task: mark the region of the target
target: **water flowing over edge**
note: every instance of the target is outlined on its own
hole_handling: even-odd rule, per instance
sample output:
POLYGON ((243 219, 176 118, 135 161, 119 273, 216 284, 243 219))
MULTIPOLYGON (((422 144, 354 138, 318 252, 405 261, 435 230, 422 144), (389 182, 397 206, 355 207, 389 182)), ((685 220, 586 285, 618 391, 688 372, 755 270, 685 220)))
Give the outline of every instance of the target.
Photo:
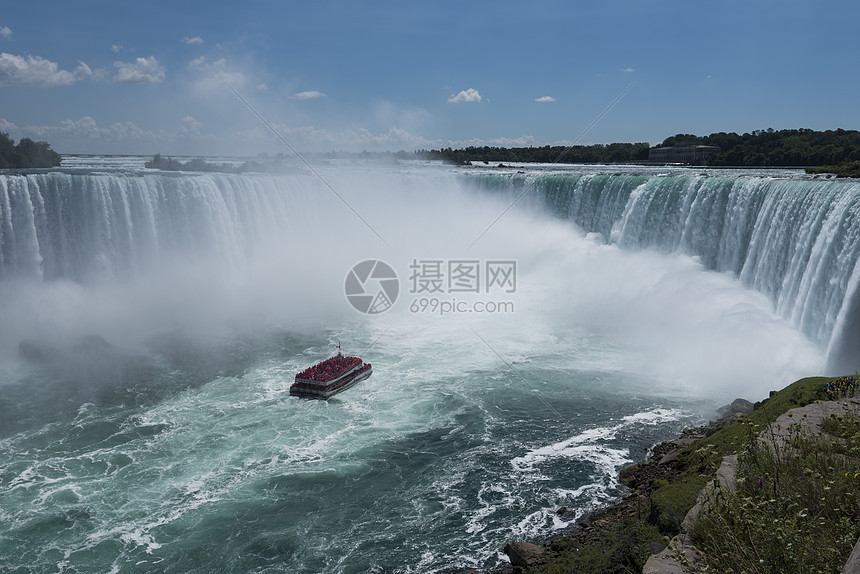
MULTIPOLYGON (((860 305, 856 302, 860 277, 860 183, 750 176, 712 177, 699 175, 585 174, 489 174, 485 172, 467 178, 489 193, 528 194, 529 199, 609 242, 627 249, 652 249, 667 253, 681 252, 697 257, 706 268, 735 275, 743 284, 768 296, 777 312, 829 353, 829 371, 838 372, 860 368, 854 358, 860 325, 860 305)), ((286 221, 320 217, 308 202, 307 189, 322 191, 322 183, 306 173, 285 176, 209 174, 99 173, 83 174, 52 172, 23 175, 0 175, 0 279, 21 276, 80 281, 142 273, 155 261, 163 262, 179 253, 210 257, 232 264, 248 259, 264 237, 286 221)))
MULTIPOLYGON (((243 378, 233 377, 242 370, 234 361, 206 359, 192 370, 194 380, 207 381, 198 392, 195 383, 174 397, 173 391, 140 411, 118 413, 94 404, 82 406, 70 424, 75 427, 71 439, 79 438, 82 455, 71 449, 71 462, 90 456, 91 444, 98 445, 94 471, 88 467, 61 476, 62 485, 41 487, 39 475, 30 476, 29 466, 20 471, 18 465, 7 476, 15 493, 23 497, 16 516, 25 521, 24 528, 44 520, 44 529, 65 528, 66 516, 46 521, 43 511, 30 516, 27 495, 43 501, 46 509, 57 503, 91 508, 135 489, 116 484, 118 472, 136 488, 138 479, 149 489, 148 477, 161 468, 166 456, 172 461, 167 470, 185 469, 157 483, 169 491, 151 501, 143 499, 97 520, 98 528, 70 532, 72 541, 45 556, 69 567, 79 563, 120 564, 122 560, 154 560, 185 558, 184 548, 196 520, 213 520, 230 508, 234 493, 242 504, 267 511, 272 520, 301 519, 299 525, 328 532, 328 522, 312 518, 308 523, 307 508, 313 508, 314 493, 304 489, 305 468, 296 473, 282 470, 299 454, 299 464, 317 465, 320 475, 336 480, 343 472, 362 474, 362 464, 374 480, 385 463, 392 479, 411 467, 411 457, 422 455, 419 461, 437 461, 438 475, 426 472, 426 480, 416 475, 411 487, 399 486, 391 493, 372 499, 376 507, 359 509, 336 518, 349 526, 337 552, 322 538, 322 547, 303 547, 289 562, 297 571, 366 571, 348 561, 374 561, 378 551, 369 555, 361 547, 378 543, 392 529, 391 511, 408 515, 410 500, 431 506, 419 510, 404 531, 428 533, 428 526, 447 521, 466 528, 454 527, 454 534, 444 531, 451 548, 440 553, 429 537, 421 541, 421 561, 405 571, 447 571, 452 551, 457 560, 476 567, 495 563, 501 532, 530 537, 565 524, 554 512, 559 499, 576 506, 571 516, 578 516, 621 495, 616 478, 618 467, 636 456, 656 440, 647 433, 666 426, 679 425, 692 415, 683 411, 683 401, 652 404, 643 396, 628 404, 636 382, 627 373, 638 373, 644 367, 636 358, 628 371, 618 364, 619 354, 574 336, 564 338, 559 358, 531 350, 548 346, 528 320, 537 307, 554 296, 551 292, 519 299, 518 326, 493 343, 505 357, 515 357, 518 370, 528 370, 527 378, 557 383, 542 389, 542 394, 558 393, 556 400, 569 406, 569 417, 581 415, 590 399, 600 410, 616 404, 592 423, 573 425, 577 430, 571 433, 565 416, 548 429, 545 417, 525 416, 543 407, 495 366, 480 363, 474 347, 462 345, 448 323, 423 323, 423 339, 416 341, 414 323, 404 316, 397 335, 382 343, 391 361, 388 377, 416 378, 400 390, 417 389, 420 400, 412 394, 396 397, 378 384, 385 381, 381 372, 368 385, 372 396, 356 397, 332 407, 317 404, 321 418, 295 427, 302 432, 272 440, 272 431, 290 426, 296 405, 282 398, 284 384, 302 366, 307 344, 299 341, 285 353, 279 343, 268 361, 243 378), (473 405, 474 389, 460 383, 463 366, 477 370, 488 390, 486 404, 473 405), (427 406, 426 411, 434 413, 439 409, 434 397, 442 389, 442 416, 433 416, 428 430, 409 421, 415 421, 414 404, 427 406), (366 437, 368 429, 384 448, 365 446, 353 440, 335 449, 356 428, 366 437), (470 416, 494 405, 522 409, 505 418, 470 416), (531 424, 530 430, 510 434, 506 448, 499 449, 512 421, 531 424), (260 429, 266 449, 249 446, 247 429, 260 429), (593 390, 618 388, 625 400, 620 404, 593 390), (453 452, 464 461, 453 477, 445 460, 453 452), (120 445, 102 452, 98 437, 100 431, 120 445), (195 456, 176 455, 195 440, 195 456), (107 457, 109 477, 102 481, 101 456, 107 457), (562 477, 562 483, 547 489, 547 477, 562 477), (435 355, 433 362, 421 359, 432 348, 435 355), (267 414, 264 421, 253 406, 259 404, 267 414), (290 493, 310 497, 301 503, 290 493), (260 491, 254 489, 262 484, 263 502, 257 501, 260 491), (135 448, 126 459, 126 443, 135 448), (156 465, 143 455, 153 452, 156 465), (571 373, 585 374, 573 382, 571 373), (441 368, 450 359, 452 369, 441 368)), ((337 234, 351 238, 350 232, 365 231, 351 216, 328 219, 325 200, 334 200, 321 182, 310 175, 160 174, 143 172, 75 174, 58 172, 9 177, 2 181, 3 277, 14 285, 20 277, 28 287, 41 282, 46 289, 69 282, 92 295, 85 298, 86 307, 105 292, 104 285, 116 280, 121 289, 148 274, 185 277, 197 270, 187 267, 190 262, 211 261, 204 271, 214 271, 229 284, 231 276, 246 273, 249 262, 259 261, 261 249, 276 248, 277 259, 264 252, 262 259, 269 264, 280 261, 283 248, 310 252, 312 266, 298 270, 319 274, 335 266, 334 274, 313 287, 318 290, 323 283, 341 287, 344 261, 319 260, 331 245, 314 230, 337 222, 337 234)), ((411 213, 417 197, 444 205, 434 212, 437 222, 427 226, 434 232, 431 243, 435 248, 457 224, 469 223, 459 212, 478 213, 491 217, 510 202, 505 193, 519 194, 536 178, 516 178, 513 186, 506 179, 480 183, 487 195, 473 193, 475 181, 450 170, 434 170, 417 178, 396 170, 363 178, 369 185, 360 191, 377 192, 383 184, 389 193, 379 193, 376 204, 361 196, 361 210, 384 209, 392 197, 406 198, 386 215, 411 213), (452 209, 459 211, 444 230, 438 221, 452 209), (481 201, 463 206, 464 197, 481 201)), ((537 210, 547 207, 541 192, 528 197, 539 199, 536 209, 511 213, 498 227, 522 219, 488 242, 497 243, 500 236, 522 242, 522 233, 548 232, 536 245, 577 245, 573 258, 599 253, 611 258, 613 268, 664 263, 682 268, 679 278, 694 277, 731 285, 737 291, 767 303, 762 296, 737 288, 737 282, 714 273, 701 273, 701 267, 687 257, 629 253, 646 246, 656 251, 685 251, 676 247, 629 244, 612 237, 613 223, 604 237, 627 251, 591 241, 572 229, 567 214, 560 215, 565 221, 553 221, 537 210)), ((564 289, 594 269, 586 266, 551 266, 550 280, 530 287, 564 289)), ((621 328, 627 330, 635 322, 653 333, 655 319, 675 310, 672 306, 658 306, 643 318, 634 314, 621 328)), ((35 450, 34 469, 45 469, 46 481, 57 458, 48 447, 35 450), (47 463, 37 459, 47 452, 47 463)), ((551 344, 564 325, 576 319, 583 307, 579 306, 545 327, 551 344)), ((158 384, 171 388, 184 371, 168 363, 158 384)), ((403 564, 404 557, 415 560, 417 549, 406 553, 392 550, 402 545, 396 541, 388 550, 390 564, 403 564)), ((363 183, 325 174, 344 195, 363 183)), ((144 306, 138 298, 145 290, 115 298, 120 304, 144 306)), ((185 307, 207 295, 195 289, 179 297, 185 307)), ((14 455, 31 438, 27 433, 6 444, 14 455)), ((264 309, 269 314, 272 301, 286 299, 285 305, 308 299, 284 297, 264 297, 264 309)), ((251 527, 237 540, 260 544, 260 536, 251 527)), ((36 433, 53 445, 49 429, 63 430, 52 422, 36 433)), ((708 344, 708 355, 738 357, 708 344)), ((284 531, 275 529, 261 537, 284 541, 284 531)), ((669 396, 679 395, 676 377, 664 377, 672 387, 669 396)), ((621 272, 601 275, 598 283, 624 276, 621 272)), ((281 560, 291 553, 288 543, 272 560, 281 560)), ((630 298, 637 303, 647 296, 635 289, 630 298)), ((720 291, 707 288, 697 292, 704 298, 720 291)), ((89 515, 74 515, 72 522, 87 523, 89 515)), ((232 550, 244 545, 226 547, 223 554, 242 556, 232 550)), ((86 376, 93 365, 74 365, 86 376)), ((119 306, 108 306, 102 310, 108 314, 118 313, 119 306)), ((778 322, 797 339, 802 338, 782 321, 778 322)), ((346 329, 344 335, 353 337, 361 328, 346 329)), ((163 346, 173 348, 175 340, 168 336, 163 346)), ((655 358, 654 364, 676 364, 672 361, 655 358)), ((659 282, 660 289, 673 288, 672 282, 659 282)), ((621 314, 628 315, 635 305, 626 305, 621 314)), ((162 357, 158 353, 145 356, 146 361, 162 357)), ((612 308, 620 306, 618 297, 611 298, 612 308)), ((158 395, 151 387, 142 396, 158 395)), ((696 292, 681 280, 680 288, 696 292)), ((23 543, 28 552, 39 546, 23 543)), ((736 306, 720 307, 736 314, 736 306)), ((369 345, 375 333, 365 333, 369 345)), ((660 344, 677 347, 677 340, 660 344)), ((751 324, 760 316, 754 315, 745 324, 751 324)), ((116 393, 127 393, 127 389, 112 389, 116 393)), ((259 517, 259 509, 246 514, 259 517)), ((54 388, 65 389, 59 380, 54 388)))
POLYGON ((505 191, 516 197, 523 193, 557 216, 574 222, 586 232, 598 234, 602 240, 629 249, 652 249, 667 253, 679 252, 695 256, 709 269, 732 274, 746 286, 765 294, 773 303, 777 312, 824 349, 828 349, 828 370, 837 373, 859 369, 857 347, 860 324, 860 306, 857 302, 860 268, 860 183, 752 176, 730 177, 697 175, 543 174, 492 175, 484 173, 474 176, 480 186, 489 191, 505 191))

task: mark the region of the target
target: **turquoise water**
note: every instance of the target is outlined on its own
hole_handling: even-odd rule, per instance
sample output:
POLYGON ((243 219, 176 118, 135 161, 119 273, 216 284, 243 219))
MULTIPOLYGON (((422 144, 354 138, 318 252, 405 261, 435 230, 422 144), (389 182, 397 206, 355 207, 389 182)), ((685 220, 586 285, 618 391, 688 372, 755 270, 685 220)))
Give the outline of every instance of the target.
POLYGON ((688 402, 648 396, 647 385, 624 374, 561 370, 562 357, 532 355, 518 373, 541 386, 540 396, 552 404, 551 410, 524 384, 499 365, 431 364, 426 348, 404 353, 387 351, 383 342, 364 356, 375 363, 375 376, 327 403, 288 397, 289 378, 311 357, 322 356, 332 347, 327 340, 299 344, 285 331, 255 340, 221 342, 180 360, 156 349, 122 381, 125 388, 101 388, 36 370, 4 382, 3 419, 16 421, 0 440, 3 531, 0 540, 3 567, 23 571, 158 571, 425 572, 494 564, 507 537, 544 536, 562 522, 551 512, 561 504, 577 509, 573 517, 622 493, 613 480, 619 465, 643 456, 646 448, 697 417, 688 402), (212 360, 243 372, 211 378, 212 360))
POLYGON ((394 247, 386 248, 347 212, 336 212, 323 187, 303 176, 157 176, 123 168, 118 174, 58 174, 5 182, 11 208, 3 213, 6 275, 0 287, 0 572, 451 572, 499 565, 505 541, 517 539, 541 540, 623 494, 616 477, 621 466, 645 457, 648 447, 711 415, 714 408, 741 396, 754 400, 800 376, 819 372, 825 349, 805 337, 764 295, 748 289, 736 276, 711 271, 691 254, 620 248, 534 207, 513 210, 495 225, 482 244, 465 254, 465 247, 509 202, 483 194, 449 170, 326 172, 326 176, 394 247), (517 260, 517 291, 500 297, 515 305, 509 313, 441 315, 409 311, 408 272, 412 258, 464 258, 517 260), (372 377, 326 403, 290 397, 287 389, 295 373, 336 352, 336 344, 374 364, 372 377), (389 260, 403 282, 402 299, 385 314, 364 317, 349 307, 341 288, 349 267, 370 256, 389 260), (68 181, 79 198, 66 207, 77 215, 56 237, 85 240, 73 250, 39 244, 39 195, 45 206, 69 201, 68 181), (39 364, 16 355, 21 339, 43 341, 57 349, 58 357, 39 364), (39 258, 74 277, 30 277, 39 258), (319 224, 333 222, 344 233, 318 235, 319 224), (22 193, 29 197, 35 217, 22 217, 22 193), (81 235, 81 220, 102 231, 81 235), (214 243, 190 241, 200 236, 222 238, 214 243))

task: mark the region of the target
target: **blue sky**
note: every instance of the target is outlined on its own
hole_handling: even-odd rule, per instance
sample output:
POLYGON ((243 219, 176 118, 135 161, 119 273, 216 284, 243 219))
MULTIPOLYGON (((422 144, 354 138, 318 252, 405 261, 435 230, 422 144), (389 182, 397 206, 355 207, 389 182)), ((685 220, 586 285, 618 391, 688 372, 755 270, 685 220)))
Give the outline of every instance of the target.
POLYGON ((47 141, 61 153, 92 153, 246 155, 287 150, 224 84, 228 82, 299 151, 391 150, 473 145, 533 145, 630 141, 658 142, 675 133, 747 132, 765 128, 860 129, 860 41, 856 30, 860 6, 851 2, 746 0, 716 2, 607 0, 596 2, 260 2, 33 2, 8 3, 0 13, 0 132, 47 141), (583 136, 583 132, 629 86, 630 90, 583 136))

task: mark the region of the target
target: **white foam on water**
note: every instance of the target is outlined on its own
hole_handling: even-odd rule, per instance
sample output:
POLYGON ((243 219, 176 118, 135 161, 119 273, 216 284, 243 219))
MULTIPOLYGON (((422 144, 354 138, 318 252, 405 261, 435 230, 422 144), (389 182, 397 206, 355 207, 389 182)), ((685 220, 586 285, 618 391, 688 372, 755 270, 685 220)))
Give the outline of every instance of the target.
MULTIPOLYGON (((394 247, 388 250, 315 182, 308 192, 268 177, 197 177, 194 190, 219 217, 192 224, 233 237, 238 243, 190 261, 160 261, 151 275, 46 284, 2 285, 0 295, 22 303, 9 314, 21 331, 3 333, 15 346, 21 333, 92 331, 116 336, 134 349, 152 333, 182 324, 191 340, 265 332, 307 338, 308 344, 285 343, 283 355, 261 357, 236 376, 221 375, 144 400, 134 413, 116 414, 113 406, 87 400, 64 422, 52 422, 0 440, 0 474, 23 460, 1 492, 21 497, 17 509, 0 508, 0 517, 24 522, 26 512, 49 513, 53 496, 70 488, 81 506, 96 509, 93 531, 64 533, 62 569, 79 569, 71 553, 119 540, 125 561, 175 559, 173 544, 207 517, 270 497, 273 505, 315 500, 311 483, 334 485, 346 477, 352 490, 338 501, 348 510, 331 520, 312 512, 273 535, 289 541, 317 528, 329 537, 301 550, 308 560, 339 554, 325 564, 335 573, 368 558, 367 547, 413 572, 443 572, 463 564, 478 568, 504 561, 498 551, 511 537, 540 538, 618 495, 617 469, 639 455, 630 451, 636 429, 668 429, 696 416, 692 409, 668 407, 704 399, 727 402, 739 394, 751 399, 821 367, 821 352, 785 321, 778 318, 768 300, 686 255, 626 251, 535 211, 513 209, 471 250, 465 247, 510 204, 506 198, 484 196, 452 174, 358 172, 332 174, 334 185, 394 247), (413 258, 513 258, 519 265, 515 312, 504 315, 437 316, 409 312, 408 267, 413 258), (295 373, 332 353, 337 342, 375 364, 373 376, 327 403, 290 398, 287 390, 295 373), (400 274, 403 300, 393 310, 372 318, 349 309, 342 291, 346 271, 359 260, 378 257, 392 263, 400 274), (274 217, 243 228, 239 211, 231 212, 210 196, 214 183, 248 189, 250 196, 283 198, 274 217), (43 444, 70 431, 105 423, 119 423, 122 445, 78 444, 59 456, 43 444), (356 239, 347 243, 314 234, 324 213, 356 239), (622 397, 620 412, 576 410, 578 400, 592 405, 622 397), (389 493, 374 490, 374 474, 396 476, 389 493), (576 482, 557 475, 572 462, 586 471, 576 482), (132 461, 115 470, 105 461, 120 454, 132 461), (254 251, 237 248, 259 231, 254 251), (555 515, 558 501, 571 507, 570 516, 555 515), (562 411, 559 417, 536 396, 562 411)), ((157 376, 179 381, 186 373, 182 368, 165 367, 157 376)), ((283 568, 308 571, 303 563, 286 556, 283 568)))
POLYGON ((637 424, 654 425, 677 420, 689 414, 678 410, 658 408, 623 417, 617 425, 587 429, 563 441, 534 449, 522 456, 514 458, 511 463, 514 469, 520 472, 532 472, 540 464, 555 458, 571 458, 590 462, 606 473, 611 474, 624 463, 631 462, 627 457, 629 453, 626 449, 614 449, 607 447, 604 443, 615 438, 618 432, 637 424))

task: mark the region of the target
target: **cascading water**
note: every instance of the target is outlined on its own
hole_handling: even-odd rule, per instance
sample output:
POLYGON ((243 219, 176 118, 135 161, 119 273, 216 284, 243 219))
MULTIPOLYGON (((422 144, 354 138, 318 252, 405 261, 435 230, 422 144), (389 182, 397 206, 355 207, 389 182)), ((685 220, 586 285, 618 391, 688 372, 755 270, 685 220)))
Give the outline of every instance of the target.
POLYGON ((854 301, 860 274, 860 182, 753 176, 730 177, 691 175, 563 175, 478 176, 483 188, 504 188, 515 194, 523 190, 545 202, 546 207, 557 216, 571 220, 587 232, 598 232, 609 242, 631 249, 654 249, 667 253, 680 252, 695 256, 709 269, 731 273, 747 286, 765 294, 773 301, 777 312, 822 347, 829 349, 829 370, 836 373, 860 369, 860 349, 855 343, 860 335, 860 314, 854 301))
POLYGON ((146 271, 160 261, 180 253, 194 257, 215 257, 228 266, 245 261, 254 249, 285 219, 309 215, 302 208, 309 188, 319 191, 319 183, 312 177, 277 178, 269 177, 256 178, 225 175, 139 175, 46 173, 37 175, 0 177, 0 279, 16 276, 35 276, 46 280, 57 279, 89 280, 98 276, 126 276, 146 271))
POLYGON ((319 168, 325 183, 311 173, 230 175, 150 172, 137 166, 93 166, 81 157, 79 164, 59 171, 0 177, 0 570, 139 572, 436 572, 500 566, 500 550, 509 539, 539 539, 621 494, 617 469, 738 395, 755 400, 801 376, 820 373, 823 347, 854 331, 854 184, 769 179, 615 174, 515 175, 411 165, 381 168, 351 165, 319 168), (413 260, 516 260, 515 311, 507 314, 430 315, 413 312, 410 267, 413 260), (337 342, 374 365, 374 376, 327 403, 303 401, 287 393, 294 374, 332 353, 337 342), (343 293, 346 272, 368 257, 387 260, 401 277, 401 300, 382 316, 362 316, 350 307, 343 293), (535 205, 499 216, 524 189, 535 205), (34 341, 21 358, 18 342, 34 341))

